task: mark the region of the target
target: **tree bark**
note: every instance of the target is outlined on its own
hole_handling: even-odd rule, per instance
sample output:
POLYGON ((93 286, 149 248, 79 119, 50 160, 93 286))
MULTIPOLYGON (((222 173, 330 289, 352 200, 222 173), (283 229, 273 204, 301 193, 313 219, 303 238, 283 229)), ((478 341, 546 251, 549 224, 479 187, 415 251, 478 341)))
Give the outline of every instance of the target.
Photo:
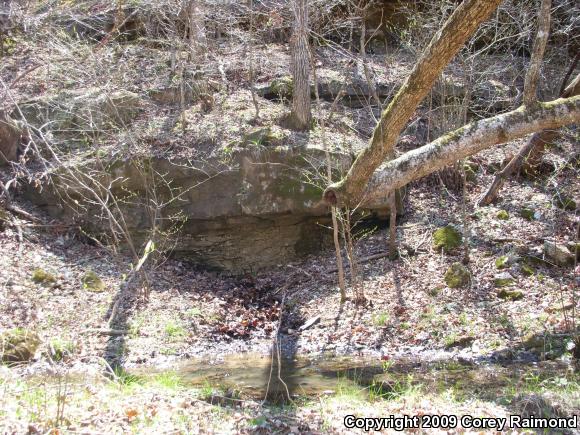
POLYGON ((294 30, 292 41, 293 48, 292 52, 293 56, 292 63, 293 85, 293 93, 292 110, 290 116, 290 127, 297 130, 306 130, 310 129, 312 118, 311 112, 310 89, 309 81, 310 69, 309 56, 308 33, 308 0, 294 0, 294 13, 295 17, 294 30))
POLYGON ((387 163, 381 170, 374 173, 363 194, 363 199, 360 203, 364 206, 378 201, 391 191, 442 168, 456 161, 467 157, 494 145, 504 143, 541 130, 558 128, 567 125, 580 122, 580 96, 539 103, 531 107, 523 106, 513 111, 468 124, 424 146, 411 151, 387 163))
POLYGON ((482 22, 486 20, 499 5, 502 0, 464 0, 434 36, 409 76, 382 115, 373 133, 370 144, 357 158, 344 179, 328 187, 324 193, 325 200, 331 205, 350 205, 355 207, 375 169, 380 165, 391 152, 401 132, 417 107, 428 93, 440 74, 482 22))

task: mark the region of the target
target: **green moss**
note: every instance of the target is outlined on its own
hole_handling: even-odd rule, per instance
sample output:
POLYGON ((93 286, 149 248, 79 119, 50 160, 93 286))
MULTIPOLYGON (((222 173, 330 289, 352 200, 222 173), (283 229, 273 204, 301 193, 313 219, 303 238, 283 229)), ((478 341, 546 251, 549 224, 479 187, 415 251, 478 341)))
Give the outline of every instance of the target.
POLYGON ((577 207, 577 203, 571 198, 565 195, 561 194, 558 195, 554 197, 554 204, 559 208, 563 210, 570 211, 575 211, 577 207))
POLYGON ((526 276, 533 276, 535 273, 535 271, 533 267, 525 263, 521 265, 522 273, 526 276))
POLYGON ((67 357, 73 354, 75 350, 75 346, 73 342, 63 340, 59 338, 56 338, 50 341, 51 356, 54 361, 61 361, 67 357))
POLYGON ((494 278, 494 283, 495 287, 504 287, 512 285, 515 281, 513 277, 508 273, 501 273, 494 278))
POLYGON ((263 128, 255 129, 245 134, 242 141, 242 146, 252 146, 250 145, 259 146, 267 146, 276 145, 280 143, 284 140, 285 136, 281 131, 277 131, 270 127, 265 127, 263 128))
POLYGON ((497 213, 496 217, 501 220, 508 220, 509 218, 509 213, 505 210, 501 210, 497 213))
POLYGON ((437 250, 442 250, 449 251, 460 246, 462 242, 462 235, 456 229, 451 226, 447 226, 437 229, 433 234, 433 248, 437 250))
POLYGON ((0 356, 2 361, 8 363, 15 363, 28 361, 33 357, 40 343, 40 338, 36 333, 27 329, 17 328, 5 332, 0 335, 0 356))
POLYGON ((437 297, 440 293, 444 287, 442 286, 432 287, 428 292, 429 296, 433 297, 437 297))
POLYGON ((475 341, 475 337, 467 335, 461 336, 457 336, 457 334, 451 334, 446 336, 444 340, 446 349, 456 347, 464 348, 469 346, 475 341))
POLYGON ((97 274, 91 270, 86 271, 81 280, 84 289, 93 292, 101 292, 105 290, 105 284, 97 274))
POLYGON ((292 98, 294 86, 293 85, 293 80, 291 76, 284 76, 279 78, 274 79, 270 84, 269 88, 270 92, 277 95, 282 99, 288 99, 292 98))
POLYGON ((458 262, 452 264, 446 272, 444 278, 446 283, 448 287, 452 288, 456 288, 463 287, 469 284, 471 277, 471 273, 465 266, 458 262))
POLYGON ((187 336, 187 332, 183 326, 173 321, 169 321, 165 326, 164 330, 167 337, 172 340, 178 340, 183 338, 187 336))
POLYGON ((576 255, 576 257, 579 261, 580 259, 580 242, 569 242, 567 246, 569 251, 574 255, 576 255))
POLYGON ((465 177, 466 181, 472 183, 476 181, 477 177, 476 172, 470 165, 466 164, 464 165, 465 177))
POLYGON ((37 283, 44 284, 51 284, 56 282, 56 277, 52 274, 48 272, 41 268, 38 268, 33 271, 32 278, 32 280, 37 283))
POLYGON ((508 261, 509 261, 509 257, 505 255, 500 257, 495 260, 495 265, 497 269, 503 269, 508 267, 509 266, 508 261))
POLYGON ((514 290, 502 289, 497 292, 498 297, 503 299, 510 300, 519 300, 523 298, 525 293, 521 290, 514 290))
POLYGON ((520 211, 520 216, 525 219, 529 221, 533 221, 535 219, 534 212, 532 209, 526 208, 522 208, 520 211))
POLYGON ((389 316, 388 313, 384 312, 379 312, 381 313, 373 314, 372 317, 372 321, 373 325, 378 327, 382 327, 386 326, 389 320, 389 316))

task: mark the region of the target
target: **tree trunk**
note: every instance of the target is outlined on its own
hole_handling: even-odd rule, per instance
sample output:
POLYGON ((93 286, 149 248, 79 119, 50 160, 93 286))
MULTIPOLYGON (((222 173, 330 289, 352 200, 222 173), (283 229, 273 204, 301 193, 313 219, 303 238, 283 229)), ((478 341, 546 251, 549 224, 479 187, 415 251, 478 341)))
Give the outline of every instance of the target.
POLYGON ((312 119, 311 110, 309 77, 310 71, 308 39, 308 0, 294 0, 294 9, 295 21, 292 42, 293 49, 292 54, 293 93, 292 110, 290 116, 290 127, 297 130, 306 130, 310 129, 312 119))
POLYGON ((435 35, 401 88, 382 115, 374 131, 370 144, 357 158, 343 180, 328 187, 323 194, 328 204, 356 206, 369 180, 375 170, 391 152, 401 132, 417 107, 427 94, 445 67, 473 34, 482 22, 486 20, 499 5, 502 0, 464 0, 435 35))
POLYGON ((541 130, 558 128, 567 125, 580 122, 580 96, 543 103, 538 103, 531 107, 523 106, 513 111, 468 124, 424 146, 406 153, 398 158, 387 163, 381 170, 374 173, 363 194, 362 206, 375 202, 391 191, 442 168, 456 161, 467 157, 494 145, 504 143, 541 130))
POLYGON ((207 43, 204 19, 204 16, 200 8, 199 0, 188 0, 185 7, 187 18, 188 28, 189 44, 193 54, 199 55, 205 52, 207 47, 207 43))
POLYGON ((550 24, 551 0, 542 0, 538 20, 538 28, 531 58, 530 66, 526 74, 525 80, 523 101, 525 105, 530 105, 535 103, 537 99, 537 87, 539 79, 540 71, 549 34, 550 24))

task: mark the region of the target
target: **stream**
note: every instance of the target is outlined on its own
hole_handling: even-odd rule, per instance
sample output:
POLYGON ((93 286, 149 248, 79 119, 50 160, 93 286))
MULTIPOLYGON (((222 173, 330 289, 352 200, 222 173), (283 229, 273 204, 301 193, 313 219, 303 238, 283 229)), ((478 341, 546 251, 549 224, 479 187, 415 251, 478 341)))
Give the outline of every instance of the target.
POLYGON ((314 397, 358 390, 361 394, 392 398, 411 388, 419 388, 431 392, 451 392, 456 396, 468 395, 483 398, 492 398, 521 391, 545 387, 557 388, 559 384, 567 385, 571 382, 578 383, 580 375, 572 365, 562 362, 551 361, 525 364, 520 363, 475 365, 449 360, 427 362, 413 361, 409 359, 383 360, 379 358, 322 356, 312 358, 300 357, 291 359, 282 357, 280 366, 268 356, 248 353, 227 356, 219 360, 190 360, 175 367, 176 373, 189 385, 200 387, 217 387, 228 397, 263 399, 273 402, 282 402, 300 397, 314 397))

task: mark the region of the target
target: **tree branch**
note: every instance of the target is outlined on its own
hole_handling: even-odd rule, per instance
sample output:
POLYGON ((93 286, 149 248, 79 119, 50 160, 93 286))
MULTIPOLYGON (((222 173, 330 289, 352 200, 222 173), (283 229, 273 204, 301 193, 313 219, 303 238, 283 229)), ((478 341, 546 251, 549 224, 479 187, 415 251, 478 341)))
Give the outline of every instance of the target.
POLYGON ((580 121, 580 95, 569 98, 563 98, 548 102, 540 102, 531 107, 523 106, 513 111, 468 124, 424 146, 411 151, 389 162, 379 171, 374 174, 364 192, 361 205, 365 206, 377 201, 393 190, 401 187, 416 179, 423 177, 456 161, 467 157, 494 145, 504 143, 529 134, 546 129, 554 129, 580 121))
MULTIPOLYGON (((554 141, 558 136, 558 132, 552 129, 548 129, 535 133, 502 170, 496 173, 493 181, 484 195, 478 201, 477 206, 483 206, 488 205, 495 200, 506 179, 512 174, 517 172, 521 167, 526 158, 531 165, 537 164, 541 157, 545 145, 554 141)), ((562 93, 560 97, 565 98, 580 95, 580 73, 576 78, 562 93)))

